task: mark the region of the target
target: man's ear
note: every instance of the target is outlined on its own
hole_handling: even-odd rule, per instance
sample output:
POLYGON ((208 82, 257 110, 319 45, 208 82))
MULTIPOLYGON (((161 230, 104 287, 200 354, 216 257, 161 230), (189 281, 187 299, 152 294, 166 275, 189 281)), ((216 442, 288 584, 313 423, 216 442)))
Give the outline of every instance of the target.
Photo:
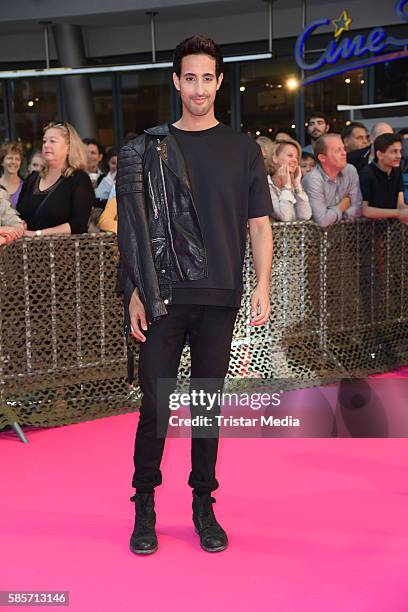
POLYGON ((217 80, 217 85, 216 89, 217 91, 220 87, 222 83, 223 79, 223 73, 220 73, 220 74, 217 80))
POLYGON ((317 161, 321 162, 319 163, 325 162, 325 158, 326 158, 325 154, 320 153, 317 157, 317 161))
POLYGON ((173 83, 177 91, 180 91, 180 80, 178 76, 174 71, 172 75, 173 81, 173 83))
POLYGON ((330 125, 328 124, 326 124, 326 132, 324 133, 328 133, 330 129, 330 125))

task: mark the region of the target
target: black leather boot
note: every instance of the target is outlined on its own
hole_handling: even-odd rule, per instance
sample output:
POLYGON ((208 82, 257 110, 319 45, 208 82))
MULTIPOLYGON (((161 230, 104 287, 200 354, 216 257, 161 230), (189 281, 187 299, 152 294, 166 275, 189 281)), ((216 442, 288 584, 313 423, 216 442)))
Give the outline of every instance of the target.
POLYGON ((131 499, 135 504, 135 512, 136 512, 134 529, 130 541, 130 550, 136 554, 152 554, 157 550, 158 546, 157 536, 155 530, 156 516, 154 508, 154 493, 136 493, 131 499))
POLYGON ((195 530, 198 534, 200 538, 200 544, 203 549, 208 552, 217 552, 225 550, 228 545, 228 539, 226 533, 216 520, 212 505, 216 500, 210 494, 198 495, 193 492, 193 521, 195 526, 195 530))

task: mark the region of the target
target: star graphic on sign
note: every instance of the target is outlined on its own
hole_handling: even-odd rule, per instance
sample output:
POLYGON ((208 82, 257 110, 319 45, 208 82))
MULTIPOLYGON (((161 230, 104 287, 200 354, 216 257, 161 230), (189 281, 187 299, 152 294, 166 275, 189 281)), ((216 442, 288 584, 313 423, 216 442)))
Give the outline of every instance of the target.
POLYGON ((332 20, 333 25, 334 23, 335 30, 334 37, 337 38, 341 35, 343 31, 349 31, 352 20, 348 15, 347 11, 345 10, 344 9, 338 19, 332 20))

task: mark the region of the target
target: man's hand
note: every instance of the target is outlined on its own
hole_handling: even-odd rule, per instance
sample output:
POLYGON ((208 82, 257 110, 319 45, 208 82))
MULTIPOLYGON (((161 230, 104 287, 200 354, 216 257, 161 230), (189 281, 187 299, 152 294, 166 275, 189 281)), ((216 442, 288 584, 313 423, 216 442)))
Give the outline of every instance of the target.
POLYGON ((258 284, 251 297, 251 326, 258 326, 264 324, 268 319, 270 315, 271 309, 270 301, 269 296, 269 287, 260 287, 258 284))
POLYGON ((339 206, 342 213, 344 213, 351 205, 351 199, 347 196, 346 196, 339 202, 339 206))
POLYGON ((249 228, 253 259, 257 280, 257 285, 251 297, 251 326, 256 326, 264 324, 268 318, 271 310, 269 296, 269 291, 272 261, 273 245, 272 230, 268 216, 263 216, 249 219, 249 228))
POLYGON ((130 302, 129 306, 129 310, 131 325, 131 335, 140 341, 145 343, 146 339, 141 330, 147 331, 148 327, 147 327, 145 311, 143 304, 140 299, 137 288, 133 292, 130 302))

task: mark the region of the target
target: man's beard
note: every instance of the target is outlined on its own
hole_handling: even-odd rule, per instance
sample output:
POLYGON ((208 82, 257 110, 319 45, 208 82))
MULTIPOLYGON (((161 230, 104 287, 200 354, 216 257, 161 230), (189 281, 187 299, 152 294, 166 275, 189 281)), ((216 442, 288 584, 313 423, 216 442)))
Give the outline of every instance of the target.
POLYGON ((317 132, 313 132, 311 133, 311 137, 313 140, 317 140, 321 135, 322 137, 323 133, 317 132))

